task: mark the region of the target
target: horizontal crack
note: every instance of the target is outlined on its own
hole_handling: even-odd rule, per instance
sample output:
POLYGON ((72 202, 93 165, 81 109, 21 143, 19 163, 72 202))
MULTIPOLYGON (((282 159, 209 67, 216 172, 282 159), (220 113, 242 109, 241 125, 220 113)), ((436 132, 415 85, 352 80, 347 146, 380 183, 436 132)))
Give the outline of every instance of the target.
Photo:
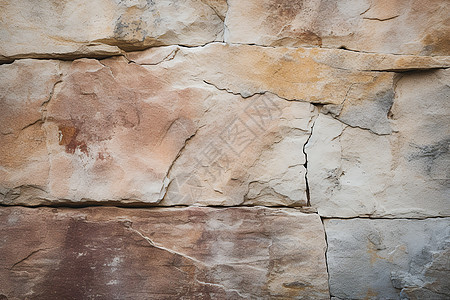
POLYGON ((363 219, 369 219, 374 220, 378 219, 387 220, 415 220, 436 219, 441 219, 450 218, 450 216, 433 216, 413 217, 395 217, 381 216, 377 217, 369 216, 364 216, 344 217, 327 217, 321 216, 322 221, 323 220, 342 220, 363 219))
POLYGON ((394 19, 400 16, 401 15, 396 15, 394 16, 385 18, 369 17, 363 17, 364 20, 371 20, 382 21, 386 21, 394 19))
MULTIPOLYGON (((79 54, 75 52, 70 53, 26 53, 9 56, 0 56, 0 65, 5 64, 11 64, 16 60, 27 59, 50 60, 54 60, 71 61, 82 58, 103 59, 120 56, 127 58, 126 57, 127 52, 142 52, 150 49, 157 48, 175 46, 182 48, 202 48, 214 44, 218 44, 236 46, 242 45, 243 46, 252 46, 262 48, 267 48, 274 49, 278 48, 291 49, 307 49, 318 48, 326 50, 339 50, 357 53, 390 55, 401 56, 407 56, 411 54, 407 54, 384 52, 374 52, 352 49, 343 46, 339 47, 323 47, 307 46, 307 45, 299 47, 279 46, 274 46, 251 43, 233 43, 217 41, 212 41, 204 44, 198 45, 171 44, 157 45, 126 51, 117 46, 121 52, 113 53, 106 53, 104 54, 93 52, 89 54, 79 54)), ((403 70, 398 70, 394 69, 388 70, 364 70, 367 71, 392 72, 406 72, 403 70)), ((437 67, 429 69, 444 69, 448 67, 437 67)), ((424 56, 420 55, 420 57, 434 57, 432 56, 424 56)), ((105 46, 110 44, 104 43, 105 46)))
POLYGON ((36 208, 63 208, 80 209, 92 207, 110 207, 132 209, 147 209, 170 208, 180 208, 178 209, 187 208, 214 208, 218 209, 239 208, 257 208, 280 209, 289 209, 294 210, 305 213, 312 213, 316 214, 317 212, 310 207, 286 206, 276 205, 272 206, 262 205, 254 205, 248 204, 224 206, 226 205, 204 205, 200 206, 194 205, 161 205, 137 203, 138 204, 121 203, 117 201, 113 204, 109 203, 94 203, 96 204, 88 203, 65 203, 43 204, 34 205, 12 204, 11 205, 0 203, 0 208, 13 207, 36 208))

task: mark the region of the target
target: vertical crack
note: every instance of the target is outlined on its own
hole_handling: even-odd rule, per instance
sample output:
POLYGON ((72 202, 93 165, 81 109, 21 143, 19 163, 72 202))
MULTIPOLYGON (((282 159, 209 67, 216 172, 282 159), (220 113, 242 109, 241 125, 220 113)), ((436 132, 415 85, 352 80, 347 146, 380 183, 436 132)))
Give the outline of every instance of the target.
POLYGON ((328 278, 328 288, 330 296, 330 300, 332 296, 331 297, 330 282, 330 276, 328 262, 328 243, 326 229, 324 223, 324 218, 320 217, 321 222, 323 227, 325 241, 326 245, 325 254, 325 258, 326 270, 328 278))
POLYGON ((159 203, 164 202, 165 198, 167 195, 168 191, 171 181, 171 179, 169 178, 171 171, 179 157, 180 157, 182 153, 185 149, 188 143, 197 133, 201 127, 200 125, 200 127, 196 129, 196 131, 192 134, 185 140, 183 145, 180 149, 169 167, 163 180, 163 183, 160 192, 160 196, 157 203, 159 203))
POLYGON ((308 207, 311 206, 310 199, 310 191, 308 179, 308 157, 305 149, 310 140, 313 133, 313 130, 315 123, 316 120, 314 120, 312 125, 311 127, 311 131, 306 142, 303 146, 303 148, 302 150, 304 154, 305 158, 304 169, 305 167, 305 181, 306 189, 307 205, 308 207))
MULTIPOLYGON (((41 104, 41 121, 44 125, 48 118, 48 114, 47 107, 57 91, 58 85, 62 83, 63 81, 62 77, 63 75, 62 71, 60 71, 60 75, 58 80, 54 83, 49 95, 48 99, 41 104)), ((47 127, 43 125, 42 129, 44 130, 46 138, 45 137, 45 142, 47 153, 48 166, 47 183, 47 187, 50 188, 52 169, 53 160, 52 158, 51 153, 50 139, 48 138, 50 134, 47 127)))
POLYGON ((227 9, 225 15, 223 22, 223 43, 227 43, 228 38, 228 34, 229 30, 226 24, 227 20, 227 18, 229 11, 230 7, 229 0, 226 0, 227 9))

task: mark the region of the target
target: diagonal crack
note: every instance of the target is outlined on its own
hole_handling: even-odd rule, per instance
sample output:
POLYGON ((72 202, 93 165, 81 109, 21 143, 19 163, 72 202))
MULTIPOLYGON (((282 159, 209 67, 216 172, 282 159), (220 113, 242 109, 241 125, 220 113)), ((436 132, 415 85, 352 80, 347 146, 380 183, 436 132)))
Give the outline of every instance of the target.
POLYGON ((137 230, 132 227, 132 222, 130 221, 126 221, 125 223, 124 221, 124 226, 137 234, 146 241, 147 241, 150 246, 170 253, 174 255, 177 255, 185 258, 191 261, 196 265, 199 265, 203 267, 211 267, 206 264, 205 263, 198 260, 197 259, 187 255, 171 249, 165 247, 156 243, 148 237, 144 235, 144 234, 137 230))
POLYGON ((262 92, 258 93, 257 92, 249 94, 244 94, 239 92, 235 92, 227 88, 221 88, 216 85, 213 83, 209 82, 205 80, 203 80, 204 83, 208 85, 212 86, 218 90, 227 92, 228 93, 235 95, 240 96, 243 98, 248 98, 253 96, 257 94, 263 94, 266 92, 262 92))
POLYGON ((126 52, 123 56, 128 62, 128 64, 132 64, 131 63, 142 66, 155 66, 160 64, 164 62, 170 61, 174 59, 181 48, 179 47, 178 47, 174 49, 168 54, 163 58, 157 62, 153 63, 138 63, 134 61, 127 57, 127 53, 126 52))
POLYGON ((35 254, 41 251, 44 251, 49 249, 47 248, 41 248, 43 249, 38 249, 34 251, 33 251, 28 255, 22 259, 12 265, 9 269, 10 270, 11 270, 15 267, 21 263, 25 261, 31 257, 35 254))
POLYGON ((197 133, 201 127, 198 127, 194 133, 187 138, 175 157, 172 162, 168 169, 164 178, 162 188, 161 186, 160 196, 157 203, 163 202, 165 197, 166 197, 170 184, 171 181, 169 177, 170 173, 179 157, 180 157, 182 153, 185 149, 188 143, 197 133))

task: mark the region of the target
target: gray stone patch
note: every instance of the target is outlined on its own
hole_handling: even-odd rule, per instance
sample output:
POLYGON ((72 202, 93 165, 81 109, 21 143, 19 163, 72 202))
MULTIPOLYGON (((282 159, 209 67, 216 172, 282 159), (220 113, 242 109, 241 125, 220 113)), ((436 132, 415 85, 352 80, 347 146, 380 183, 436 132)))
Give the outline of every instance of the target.
POLYGON ((450 218, 433 218, 422 220, 394 219, 338 219, 324 220, 328 245, 327 257, 330 280, 330 292, 332 296, 345 299, 448 299, 450 295, 448 284, 450 277, 449 253, 450 249, 450 218))

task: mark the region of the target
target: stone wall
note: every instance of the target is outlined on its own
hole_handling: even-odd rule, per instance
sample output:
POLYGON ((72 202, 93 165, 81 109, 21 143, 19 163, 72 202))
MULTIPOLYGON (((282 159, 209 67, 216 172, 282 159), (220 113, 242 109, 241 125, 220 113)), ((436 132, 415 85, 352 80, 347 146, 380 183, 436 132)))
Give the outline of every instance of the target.
POLYGON ((450 48, 450 2, 443 0, 154 0, 15 0, 0 0, 0 299, 450 299, 450 186, 449 182, 450 48))

